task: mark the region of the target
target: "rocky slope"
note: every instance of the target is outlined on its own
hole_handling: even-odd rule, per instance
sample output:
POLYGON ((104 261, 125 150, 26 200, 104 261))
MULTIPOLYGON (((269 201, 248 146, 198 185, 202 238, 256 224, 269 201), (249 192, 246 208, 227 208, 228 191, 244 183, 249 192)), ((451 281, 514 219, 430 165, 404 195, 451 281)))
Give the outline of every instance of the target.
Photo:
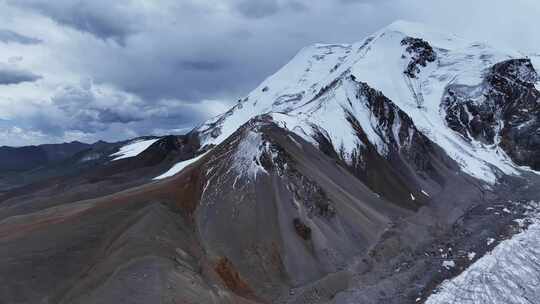
POLYGON ((356 44, 309 46, 227 112, 202 124, 187 135, 143 139, 87 149, 61 161, 27 173, 31 177, 0 193, 0 296, 5 303, 414 303, 444 303, 448 284, 443 285, 441 296, 429 297, 443 281, 459 274, 503 240, 528 227, 517 220, 529 213, 526 202, 539 199, 538 154, 539 78, 532 61, 516 52, 501 52, 481 43, 471 43, 412 23, 397 22, 356 44))

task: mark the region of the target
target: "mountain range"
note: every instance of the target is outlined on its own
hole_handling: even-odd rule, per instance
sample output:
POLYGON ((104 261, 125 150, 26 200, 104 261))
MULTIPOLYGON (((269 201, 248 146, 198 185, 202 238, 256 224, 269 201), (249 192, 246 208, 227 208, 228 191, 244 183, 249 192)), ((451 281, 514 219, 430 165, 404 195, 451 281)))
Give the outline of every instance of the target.
POLYGON ((540 58, 472 42, 412 22, 398 21, 354 44, 319 44, 303 48, 291 61, 225 112, 181 136, 143 137, 119 143, 77 143, 16 148, 0 146, 0 303, 518 303, 540 299, 536 284, 540 270, 536 213, 540 192, 540 81, 537 70, 540 58))

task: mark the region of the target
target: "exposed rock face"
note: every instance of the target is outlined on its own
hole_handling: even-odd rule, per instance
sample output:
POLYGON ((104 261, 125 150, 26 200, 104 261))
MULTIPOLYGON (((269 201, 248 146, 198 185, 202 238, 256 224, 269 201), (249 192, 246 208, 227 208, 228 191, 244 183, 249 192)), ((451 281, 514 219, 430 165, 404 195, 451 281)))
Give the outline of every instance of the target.
POLYGON ((477 103, 471 98, 467 96, 468 92, 473 89, 466 87, 454 86, 448 89, 448 95, 445 99, 444 104, 446 108, 446 120, 450 128, 459 133, 467 140, 474 139, 478 140, 486 144, 494 144, 495 136, 499 127, 497 119, 495 106, 491 103, 477 103))
POLYGON ((422 181, 430 180, 436 183, 442 182, 441 169, 437 166, 452 167, 451 162, 444 164, 445 161, 437 147, 417 129, 412 119, 381 92, 371 88, 367 83, 356 81, 355 76, 351 75, 342 81, 350 82, 355 88, 355 100, 348 100, 352 102, 364 104, 369 111, 375 131, 384 141, 387 157, 380 156, 376 146, 370 141, 364 128, 357 118, 351 111, 345 110, 344 114, 351 127, 358 139, 359 143, 348 161, 347 156, 343 150, 336 151, 324 129, 314 127, 314 138, 322 152, 329 156, 339 160, 374 191, 393 202, 411 209, 416 209, 426 201, 426 195, 420 192, 422 181), (411 199, 411 193, 415 199, 411 199))
POLYGON ((293 220, 293 224, 296 232, 301 238, 307 241, 311 239, 311 228, 310 228, 306 225, 298 218, 294 218, 293 220))
POLYGON ((449 126, 468 140, 475 140, 488 145, 499 145, 517 164, 529 166, 534 169, 540 169, 540 94, 535 85, 539 78, 529 59, 515 59, 505 61, 494 65, 487 74, 484 83, 474 88, 463 86, 457 86, 449 87, 443 105, 446 111, 446 119, 449 126))
POLYGON ((217 256, 227 256, 240 275, 255 292, 257 296, 270 302, 275 301, 276 290, 304 284, 321 278, 330 273, 343 269, 350 258, 367 250, 376 240, 392 219, 409 213, 379 198, 348 172, 336 166, 335 161, 293 133, 281 128, 268 115, 252 119, 222 144, 212 150, 207 162, 199 169, 206 173, 204 189, 200 203, 194 215, 206 253, 217 256))
POLYGON ((221 257, 218 261, 215 267, 215 270, 220 277, 228 288, 235 293, 241 296, 249 298, 253 298, 254 296, 253 292, 251 289, 241 277, 239 273, 235 269, 233 264, 225 257, 221 257))
POLYGON ((488 78, 488 81, 493 88, 492 97, 495 103, 502 106, 502 117, 504 122, 504 126, 501 132, 501 145, 516 163, 529 166, 536 170, 540 169, 540 92, 536 89, 535 84, 538 80, 538 75, 530 61, 526 59, 520 59, 518 60, 511 60, 497 64, 493 68, 492 72, 488 78))
POLYGON ((416 78, 417 74, 420 73, 420 67, 426 67, 428 63, 433 62, 437 59, 437 54, 429 43, 423 39, 410 37, 406 37, 401 41, 401 45, 406 47, 406 51, 411 56, 411 60, 408 65, 404 73, 412 78, 416 78))
POLYGON ((174 136, 167 136, 162 138, 141 154, 140 157, 147 160, 150 165, 162 162, 166 158, 178 160, 186 160, 194 157, 200 149, 199 137, 196 134, 190 133, 186 135, 174 136))

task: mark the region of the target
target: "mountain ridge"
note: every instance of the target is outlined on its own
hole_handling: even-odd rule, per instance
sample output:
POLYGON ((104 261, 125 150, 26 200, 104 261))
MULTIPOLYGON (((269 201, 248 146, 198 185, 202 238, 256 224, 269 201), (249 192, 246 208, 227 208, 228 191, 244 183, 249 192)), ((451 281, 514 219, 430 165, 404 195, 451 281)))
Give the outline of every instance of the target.
POLYGON ((430 30, 419 24, 399 21, 354 44, 316 45, 304 48, 285 66, 262 83, 228 111, 196 127, 186 135, 136 139, 76 154, 57 167, 45 167, 47 174, 0 193, 0 245, 8 249, 0 252, 0 273, 16 274, 16 281, 0 275, 0 293, 7 302, 90 303, 101 302, 164 303, 187 302, 210 303, 424 303, 442 282, 459 274, 505 239, 525 229, 530 200, 540 201, 540 175, 524 166, 537 167, 536 143, 538 108, 538 77, 532 60, 430 30))
MULTIPOLYGON (((278 72, 270 77, 226 114, 204 124, 195 130, 207 137, 208 144, 218 143, 240 124, 234 121, 244 122, 256 114, 275 112, 280 113, 292 111, 294 107, 305 106, 338 81, 345 74, 349 74, 376 90, 380 91, 413 119, 432 141, 444 147, 450 155, 459 161, 459 157, 468 157, 461 164, 466 172, 494 184, 497 175, 488 167, 494 166, 506 173, 517 173, 506 157, 498 155, 501 151, 481 146, 476 143, 467 144, 451 130, 440 128, 444 132, 433 133, 438 127, 446 127, 447 123, 443 117, 439 117, 440 104, 447 87, 454 85, 478 85, 484 81, 484 73, 497 63, 511 59, 511 55, 520 57, 519 53, 503 54, 483 44, 475 43, 467 43, 452 36, 444 36, 440 37, 441 33, 428 31, 430 38, 440 43, 446 48, 453 47, 456 54, 451 54, 451 49, 444 49, 436 45, 436 50, 440 53, 436 62, 422 66, 418 70, 420 79, 402 74, 411 64, 407 60, 417 55, 410 53, 411 48, 404 50, 402 43, 409 35, 404 33, 414 33, 418 36, 418 24, 399 21, 358 43, 349 45, 323 45, 319 44, 305 48, 278 72), (384 58, 394 58, 395 64, 384 64, 390 60, 384 58), (223 134, 214 137, 206 134, 211 132, 223 134), (207 126, 218 123, 223 126, 211 128, 207 126), (457 73, 450 70, 465 71, 465 73, 457 73), (483 154, 480 160, 474 154, 483 154), (244 110, 245 106, 253 109, 244 110), (426 99, 429 103, 423 104, 426 99), (376 75, 389 75, 380 77, 376 75)), ((345 133, 350 138, 337 138, 333 141, 343 141, 348 145, 354 145, 354 139, 345 133)), ((379 140, 373 135, 372 141, 379 140)))

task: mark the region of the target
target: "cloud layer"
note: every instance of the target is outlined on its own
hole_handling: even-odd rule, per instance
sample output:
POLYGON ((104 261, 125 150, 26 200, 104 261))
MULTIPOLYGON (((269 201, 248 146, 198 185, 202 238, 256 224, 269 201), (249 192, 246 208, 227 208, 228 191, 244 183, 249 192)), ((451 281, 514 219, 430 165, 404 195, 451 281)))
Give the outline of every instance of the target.
POLYGON ((284 64, 303 46, 319 42, 355 42, 396 19, 407 19, 433 25, 474 40, 487 40, 493 44, 535 52, 540 51, 540 36, 536 35, 540 3, 535 0, 489 0, 447 2, 423 0, 196 0, 93 0, 0 0, 0 145, 17 145, 74 140, 92 141, 100 139, 115 140, 141 135, 183 132, 222 110, 247 93, 261 81, 284 64))
POLYGON ((4 65, 0 64, 0 85, 12 85, 19 84, 25 82, 33 82, 38 80, 42 77, 29 71, 24 70, 9 66, 10 65, 4 65))
POLYGON ((25 36, 17 33, 10 30, 2 29, 0 29, 0 42, 5 43, 16 43, 28 45, 29 44, 37 44, 41 43, 41 40, 34 38, 25 36))

